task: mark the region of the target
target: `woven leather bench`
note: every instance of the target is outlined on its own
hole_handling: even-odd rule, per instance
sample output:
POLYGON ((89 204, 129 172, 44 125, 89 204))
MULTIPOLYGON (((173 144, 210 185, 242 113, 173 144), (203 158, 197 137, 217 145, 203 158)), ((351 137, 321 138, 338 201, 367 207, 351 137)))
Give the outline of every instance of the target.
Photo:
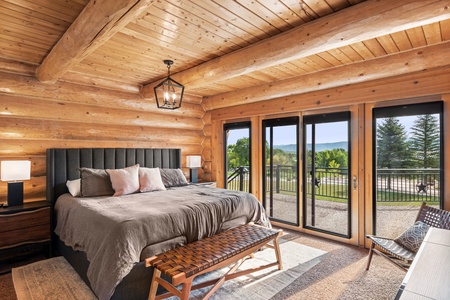
POLYGON ((278 238, 282 233, 282 231, 267 228, 255 225, 247 224, 186 245, 146 259, 146 267, 154 266, 154 271, 148 299, 163 299, 174 295, 183 300, 189 299, 190 291, 213 285, 213 287, 204 295, 203 299, 208 299, 225 281, 270 267, 277 266, 281 270, 282 264, 278 238), (276 262, 260 266, 256 268, 235 272, 248 256, 253 257, 253 253, 264 246, 275 249, 276 262), (193 281, 196 276, 234 264, 224 276, 211 280, 192 286, 193 281), (158 283, 169 292, 161 295, 156 295, 158 283), (160 277, 162 272, 171 279, 171 283, 160 277), (176 288, 182 283, 181 289, 176 288), (267 244, 273 240, 273 245, 267 244))

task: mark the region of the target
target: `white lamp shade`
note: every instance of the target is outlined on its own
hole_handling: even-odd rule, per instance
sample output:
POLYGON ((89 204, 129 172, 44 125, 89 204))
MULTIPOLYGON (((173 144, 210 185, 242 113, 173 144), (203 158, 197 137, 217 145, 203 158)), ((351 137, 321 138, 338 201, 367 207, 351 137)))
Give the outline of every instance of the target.
POLYGON ((186 161, 186 166, 189 168, 200 168, 201 166, 201 156, 187 156, 186 161))
POLYGON ((25 180, 29 180, 30 178, 31 162, 29 161, 1 161, 1 181, 10 181, 25 180))

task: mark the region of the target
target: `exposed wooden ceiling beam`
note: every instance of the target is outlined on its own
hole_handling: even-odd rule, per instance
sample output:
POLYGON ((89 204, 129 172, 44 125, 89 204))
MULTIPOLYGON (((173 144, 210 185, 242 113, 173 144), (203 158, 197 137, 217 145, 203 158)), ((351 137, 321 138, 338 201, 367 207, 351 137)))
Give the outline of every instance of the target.
POLYGON ((77 18, 50 52, 36 71, 36 76, 39 81, 43 82, 54 83, 79 62, 108 40, 115 34, 149 7, 156 0, 91 0, 77 18))
MULTIPOLYGON (((239 50, 207 62, 195 67, 176 74, 172 75, 175 80, 185 85, 187 89, 200 87, 205 84, 209 84, 242 75, 272 66, 340 47, 400 31, 432 23, 450 18, 450 9, 448 1, 432 0, 370 0, 300 26, 286 32, 239 50)), ((145 85, 140 92, 146 98, 152 98, 156 82, 145 85)))
POLYGON ((204 98, 203 103, 206 110, 210 110, 237 105, 250 103, 298 94, 327 89, 347 85, 365 82, 378 79, 391 77, 439 67, 450 66, 450 62, 447 57, 450 57, 450 42, 446 42, 437 45, 424 47, 404 52, 339 67, 329 69, 280 81, 273 83, 261 85, 204 98))

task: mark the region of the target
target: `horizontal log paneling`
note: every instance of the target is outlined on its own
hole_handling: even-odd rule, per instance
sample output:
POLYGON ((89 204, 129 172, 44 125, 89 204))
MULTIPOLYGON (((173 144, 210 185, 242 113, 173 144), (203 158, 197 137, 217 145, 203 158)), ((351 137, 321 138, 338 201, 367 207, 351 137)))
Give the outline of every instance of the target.
MULTIPOLYGON (((26 65, 22 68, 8 60, 3 60, 10 70, 0 73, 0 104, 0 160, 30 159, 32 163, 31 179, 24 184, 25 201, 32 201, 45 198, 45 152, 47 148, 76 148, 89 147, 112 148, 116 147, 147 148, 181 148, 183 156, 182 161, 183 171, 188 177, 189 169, 185 168, 185 155, 201 155, 203 151, 202 144, 205 138, 203 130, 204 122, 203 117, 205 113, 198 97, 188 96, 192 101, 187 100, 180 109, 174 111, 157 109, 153 101, 144 100, 139 93, 108 89, 66 82, 59 82, 53 85, 40 83, 33 77, 15 74, 17 73, 29 73, 30 65, 26 65)), ((0 202, 6 201, 6 183, 0 183, 0 202)), ((203 176, 203 169, 198 175, 203 176)))
MULTIPOLYGON (((174 116, 166 113, 162 114, 155 110, 151 112, 107 107, 102 107, 95 105, 81 105, 77 103, 50 101, 43 99, 22 97, 6 95, 2 97, 2 105, 0 108, 0 113, 18 117, 38 118, 64 120, 77 122, 106 124, 126 126, 126 125, 143 126, 157 128, 162 126, 168 128, 176 129, 197 130, 203 126, 203 121, 199 116, 202 112, 198 109, 192 112, 198 114, 195 116, 174 116), (49 115, 48 111, 58 111, 58 114, 49 115)), ((157 106, 153 102, 147 106, 157 106)), ((202 108, 198 105, 191 105, 200 108, 202 108)))
POLYGON ((409 75, 399 76, 395 78, 378 80, 370 82, 337 88, 286 97, 255 103, 240 105, 230 108, 217 109, 212 111, 212 120, 226 120, 238 118, 245 116, 269 115, 279 113, 283 113, 340 106, 352 104, 382 101, 431 95, 436 94, 444 94, 450 92, 450 68, 444 68, 438 70, 421 72, 409 75))
POLYGON ((143 142, 117 141, 95 141, 73 140, 22 140, 0 139, 0 157, 4 157, 9 159, 9 157, 23 157, 24 160, 31 155, 45 155, 46 149, 51 148, 133 148, 181 148, 182 150, 183 157, 188 154, 202 153, 202 148, 201 144, 178 144, 172 143, 167 139, 163 142, 143 142))
POLYGON ((5 72, 9 72, 23 75, 27 75, 30 76, 34 74, 36 69, 37 65, 26 63, 22 63, 14 60, 3 58, 5 57, 0 57, 0 70, 5 72))
MULTIPOLYGON (((157 111, 161 113, 182 115, 187 113, 196 106, 184 105, 190 103, 190 99, 194 99, 193 103, 198 103, 198 98, 191 96, 183 97, 183 109, 168 111, 156 108, 155 103, 144 99, 138 94, 124 92, 64 82, 56 84, 44 84, 32 77, 16 75, 16 74, 5 73, 0 71, 0 81, 2 84, 0 87, 0 92, 40 98, 45 98, 53 100, 64 101, 94 105, 98 105, 104 107, 111 107, 121 109, 130 109, 150 111, 157 111)), ((203 113, 201 108, 196 108, 200 118, 203 113)))
POLYGON ((202 131, 198 130, 184 130, 171 127, 169 121, 166 127, 162 127, 160 123, 158 127, 144 126, 116 125, 102 124, 95 124, 80 122, 74 122, 47 120, 33 120, 21 118, 6 117, 4 116, 0 118, 0 126, 2 130, 0 133, 0 137, 5 138, 26 140, 27 139, 69 140, 98 141, 127 141, 142 142, 146 141, 165 142, 169 136, 171 143, 178 144, 201 144, 204 138, 202 131))
POLYGON ((131 84, 116 80, 109 79, 105 79, 97 76, 91 76, 86 74, 74 72, 68 72, 59 80, 62 82, 69 82, 79 84, 83 84, 89 86, 94 86, 114 90, 118 90, 135 93, 139 92, 140 86, 131 84))

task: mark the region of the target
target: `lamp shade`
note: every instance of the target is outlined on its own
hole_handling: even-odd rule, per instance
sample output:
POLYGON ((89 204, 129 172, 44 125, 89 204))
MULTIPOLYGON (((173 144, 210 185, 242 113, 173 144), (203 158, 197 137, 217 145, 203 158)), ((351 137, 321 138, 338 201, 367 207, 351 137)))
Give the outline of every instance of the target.
POLYGON ((26 160, 23 160, 19 161, 1 161, 1 181, 8 181, 29 180, 30 178, 31 162, 26 160))
POLYGON ((186 161, 186 167, 191 168, 200 168, 201 166, 201 156, 187 156, 186 161))

